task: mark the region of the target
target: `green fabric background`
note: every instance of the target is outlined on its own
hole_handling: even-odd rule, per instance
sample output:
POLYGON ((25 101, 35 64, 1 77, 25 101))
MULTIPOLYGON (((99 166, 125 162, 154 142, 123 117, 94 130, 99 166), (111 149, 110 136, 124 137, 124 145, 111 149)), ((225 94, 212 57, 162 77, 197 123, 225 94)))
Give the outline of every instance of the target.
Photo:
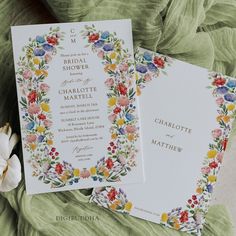
MULTIPOLYGON (((236 0, 117 0, 44 0, 40 1, 26 0, 0 0, 0 104, 0 124, 3 125, 5 121, 10 121, 14 131, 20 133, 19 126, 12 52, 10 30, 10 25, 63 22, 131 18, 133 26, 133 34, 135 47, 140 46, 172 56, 179 59, 236 77, 236 0)), ((18 188, 8 193, 0 194, 0 236, 18 235, 23 236, 44 236, 101 235, 117 236, 136 235, 181 236, 188 235, 149 222, 126 215, 118 214, 89 203, 88 201, 91 190, 75 191, 27 196, 25 190, 24 180, 22 180, 18 188), (55 216, 89 216, 92 220, 64 221, 57 221, 55 216)), ((206 222, 203 232, 203 236, 233 236, 233 226, 227 210, 224 206, 212 206, 206 217, 206 222)), ((22 160, 20 143, 15 151, 22 160)))

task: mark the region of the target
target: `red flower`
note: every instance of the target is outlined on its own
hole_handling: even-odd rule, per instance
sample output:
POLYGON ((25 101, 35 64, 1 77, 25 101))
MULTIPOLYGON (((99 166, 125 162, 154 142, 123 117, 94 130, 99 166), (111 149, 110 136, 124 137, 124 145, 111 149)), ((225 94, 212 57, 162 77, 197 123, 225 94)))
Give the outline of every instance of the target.
POLYGON ((197 199, 196 195, 192 195, 192 199, 195 200, 197 199))
POLYGON ((39 114, 38 117, 38 119, 43 120, 47 119, 45 118, 47 117, 43 114, 39 114))
POLYGON ((213 82, 212 84, 216 86, 223 86, 225 84, 226 80, 223 78, 216 78, 213 82))
POLYGON ((108 192, 107 196, 111 202, 112 201, 115 200, 116 194, 117 196, 117 190, 116 192, 115 188, 113 188, 108 192))
POLYGON ((183 223, 188 221, 188 212, 186 211, 185 211, 181 212, 180 216, 181 214, 180 218, 180 222, 183 223))
POLYGON ((154 65, 155 63, 158 67, 163 68, 164 68, 165 63, 163 59, 162 58, 158 58, 156 55, 154 58, 154 65))
POLYGON ((116 114, 118 114, 121 110, 121 108, 119 107, 117 107, 112 111, 116 114))
POLYGON ((32 91, 27 95, 29 96, 27 96, 30 103, 34 103, 35 102, 37 98, 37 94, 35 90, 33 91, 32 91))
POLYGON ((114 165, 112 160, 109 158, 106 160, 106 165, 108 169, 111 169, 113 166, 114 165))
POLYGON ((214 169, 218 167, 218 163, 215 161, 214 161, 210 163, 209 166, 210 168, 214 169))
POLYGON ((94 42, 99 39, 99 34, 98 33, 94 33, 90 35, 89 36, 89 40, 90 44, 92 42, 94 42))
POLYGON ((58 163, 55 168, 55 171, 58 173, 56 174, 61 174, 63 172, 63 168, 62 164, 58 163))
POLYGON ((221 144, 222 144, 223 149, 225 152, 226 149, 228 140, 226 139, 224 139, 221 144))
POLYGON ((127 87, 122 83, 119 83, 117 86, 117 88, 119 91, 121 95, 126 95, 127 91, 127 87))
POLYGON ((54 45, 58 44, 58 39, 57 38, 52 36, 50 38, 48 35, 47 40, 47 42, 50 44, 54 45))
POLYGON ((191 198, 190 200, 189 198, 188 203, 191 204, 192 202, 191 198))

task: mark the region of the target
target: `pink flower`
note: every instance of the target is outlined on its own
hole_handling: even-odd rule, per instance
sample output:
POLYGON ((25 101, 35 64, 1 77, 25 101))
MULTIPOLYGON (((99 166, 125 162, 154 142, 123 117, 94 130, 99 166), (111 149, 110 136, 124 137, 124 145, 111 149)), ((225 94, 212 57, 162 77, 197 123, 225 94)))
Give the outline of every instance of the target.
POLYGON ((104 53, 101 49, 97 54, 98 57, 102 59, 103 59, 104 55, 104 53))
POLYGON ((206 166, 208 167, 202 167, 201 170, 202 174, 209 174, 211 170, 210 167, 206 166))
POLYGON ((111 87, 114 85, 114 80, 112 78, 108 78, 105 82, 106 86, 110 88, 111 87))
POLYGON ((40 89, 42 92, 46 92, 45 93, 49 91, 50 88, 49 85, 45 84, 47 83, 43 83, 40 85, 40 89))
POLYGON ((36 114, 40 112, 40 108, 37 104, 33 103, 29 105, 28 111, 32 116, 32 114, 36 114))
POLYGON ((26 136, 26 140, 28 143, 32 143, 36 141, 37 137, 37 136, 33 134, 30 134, 26 136))
POLYGON ((50 54, 46 54, 45 57, 46 64, 47 63, 49 63, 52 59, 52 58, 50 54))
POLYGON ((136 131, 136 127, 132 125, 127 125, 126 128, 126 132, 129 133, 134 133, 136 131))
POLYGON ((51 127, 52 125, 52 121, 46 119, 46 120, 43 121, 44 126, 47 127, 51 127))
POLYGON ((32 76, 32 72, 29 70, 27 70, 23 72, 23 78, 26 79, 30 79, 32 76))
POLYGON ((152 80, 152 78, 150 74, 148 73, 144 76, 144 80, 147 82, 152 80))
POLYGON ((221 162, 222 164, 223 157, 223 153, 222 152, 217 154, 216 158, 220 164, 221 162))
POLYGON ((119 65, 119 69, 122 73, 123 72, 127 71, 129 67, 128 64, 124 63, 125 64, 121 64, 119 65))
POLYGON ((108 116, 109 121, 112 123, 115 121, 117 116, 115 115, 117 114, 112 114, 108 116))
POLYGON ((216 129, 212 131, 212 134, 213 138, 219 138, 222 134, 222 130, 220 129, 216 129))
POLYGON ((121 96, 120 98, 119 96, 118 103, 120 106, 125 106, 129 105, 129 99, 125 96, 121 96))
POLYGON ((217 98, 216 101, 217 105, 219 105, 219 106, 223 104, 224 103, 224 99, 221 97, 217 98))

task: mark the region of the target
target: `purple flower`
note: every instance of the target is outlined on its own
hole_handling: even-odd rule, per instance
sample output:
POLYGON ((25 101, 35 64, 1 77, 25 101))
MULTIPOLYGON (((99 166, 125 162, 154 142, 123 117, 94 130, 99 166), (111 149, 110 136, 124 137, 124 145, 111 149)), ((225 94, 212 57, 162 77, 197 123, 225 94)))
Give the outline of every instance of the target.
POLYGON ((39 48, 35 48, 33 52, 35 56, 42 56, 46 53, 45 52, 43 49, 39 48))
POLYGON ((104 41, 103 40, 99 40, 95 42, 94 45, 96 48, 99 48, 103 46, 104 45, 104 41))
POLYGON ((106 44, 103 46, 103 50, 106 51, 112 51, 114 49, 114 45, 112 44, 106 44))
POLYGON ((236 100, 236 95, 227 93, 227 94, 224 95, 224 99, 227 101, 231 102, 235 102, 236 100))
POLYGON ((49 44, 43 44, 43 49, 46 51, 52 51, 53 50, 53 46, 49 44))
POLYGON ((235 88, 236 86, 236 80, 229 80, 226 85, 231 88, 235 88))
POLYGON ((101 35, 102 40, 103 39, 107 39, 109 37, 110 33, 108 31, 104 31, 101 35))
POLYGON ((143 65, 140 64, 136 66, 136 70, 141 73, 143 73, 143 74, 147 72, 147 68, 143 65))
POLYGON ((40 43, 44 43, 45 41, 44 37, 40 36, 36 36, 36 42, 40 43))
POLYGON ((44 140, 44 136, 43 135, 39 135, 37 141, 38 139, 39 144, 40 143, 44 140))
POLYGON ((224 86, 220 87, 219 86, 216 90, 216 93, 220 94, 224 94, 228 92, 228 88, 224 86))
POLYGON ((125 130, 123 128, 119 128, 119 132, 122 136, 123 135, 125 134, 125 130))
POLYGON ((132 114, 128 113, 127 112, 125 116, 128 121, 132 121, 134 118, 134 116, 132 114))
POLYGON ((148 69, 152 72, 156 72, 157 71, 157 67, 152 63, 148 63, 147 65, 148 69))
POLYGON ((150 61, 152 61, 152 55, 148 52, 144 52, 143 56, 145 60, 150 61))
POLYGON ((207 184, 207 190, 210 194, 211 193, 213 192, 213 187, 210 183, 208 186, 207 184))

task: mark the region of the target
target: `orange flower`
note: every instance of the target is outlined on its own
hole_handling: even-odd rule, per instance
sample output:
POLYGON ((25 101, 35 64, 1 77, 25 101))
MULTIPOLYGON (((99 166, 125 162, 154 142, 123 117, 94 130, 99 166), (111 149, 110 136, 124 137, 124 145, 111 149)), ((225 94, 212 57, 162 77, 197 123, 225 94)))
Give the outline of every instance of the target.
POLYGON ((48 141, 47 139, 47 144, 50 145, 54 144, 53 143, 53 140, 49 139, 48 141))
POLYGON ((137 86, 136 88, 136 92, 137 96, 140 96, 141 95, 141 91, 140 87, 137 86))
POLYGON ((127 138, 128 138, 129 141, 133 141, 135 136, 133 135, 135 134, 128 134, 127 138))
POLYGON ((111 136, 112 139, 116 139, 117 138, 117 134, 115 133, 114 132, 111 136))
POLYGON ((109 206, 111 210, 116 210, 117 205, 114 203, 109 206))
POLYGON ((105 73, 106 72, 110 71, 114 71, 116 68, 116 64, 107 64, 104 68, 105 73))
POLYGON ((230 116, 224 116, 223 119, 224 122, 227 123, 230 121, 230 116))
POLYGON ((199 186, 196 190, 197 193, 200 194, 203 192, 202 188, 200 187, 199 186))

